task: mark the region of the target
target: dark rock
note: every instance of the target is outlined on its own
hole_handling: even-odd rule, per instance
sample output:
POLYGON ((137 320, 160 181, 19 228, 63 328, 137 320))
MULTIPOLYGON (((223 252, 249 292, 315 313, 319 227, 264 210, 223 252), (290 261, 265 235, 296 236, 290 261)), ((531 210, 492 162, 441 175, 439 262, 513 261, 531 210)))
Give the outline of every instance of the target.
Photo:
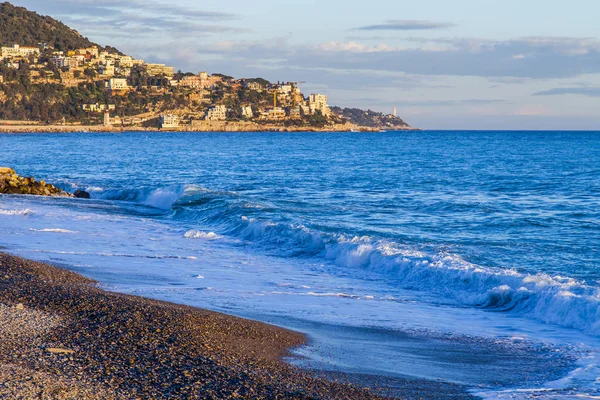
POLYGON ((74 194, 75 197, 77 198, 90 199, 91 197, 89 193, 85 191, 81 190, 77 190, 74 194))

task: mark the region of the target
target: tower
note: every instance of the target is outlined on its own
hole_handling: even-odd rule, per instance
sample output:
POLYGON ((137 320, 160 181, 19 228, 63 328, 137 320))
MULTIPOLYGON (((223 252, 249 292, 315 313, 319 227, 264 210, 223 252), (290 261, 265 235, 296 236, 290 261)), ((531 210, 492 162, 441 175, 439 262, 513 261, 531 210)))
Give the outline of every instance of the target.
POLYGON ((108 109, 107 108, 104 112, 104 126, 111 126, 110 119, 110 114, 108 109))
POLYGON ((393 116, 396 117, 397 117, 397 109, 394 105, 393 112, 393 116))

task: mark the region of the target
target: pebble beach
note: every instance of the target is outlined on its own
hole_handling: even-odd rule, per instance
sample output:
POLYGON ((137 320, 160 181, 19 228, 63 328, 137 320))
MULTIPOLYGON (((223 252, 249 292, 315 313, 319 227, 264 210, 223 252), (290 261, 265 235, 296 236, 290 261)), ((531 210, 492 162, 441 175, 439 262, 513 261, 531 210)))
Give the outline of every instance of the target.
POLYGON ((91 280, 61 268, 0 253, 0 398, 23 399, 93 399, 204 398, 223 399, 228 398, 271 399, 286 398, 369 399, 382 398, 378 393, 390 393, 403 398, 469 398, 458 386, 412 381, 392 383, 395 387, 365 388, 350 383, 352 378, 300 370, 281 361, 290 348, 302 345, 307 340, 303 335, 282 328, 196 308, 103 291, 91 280))

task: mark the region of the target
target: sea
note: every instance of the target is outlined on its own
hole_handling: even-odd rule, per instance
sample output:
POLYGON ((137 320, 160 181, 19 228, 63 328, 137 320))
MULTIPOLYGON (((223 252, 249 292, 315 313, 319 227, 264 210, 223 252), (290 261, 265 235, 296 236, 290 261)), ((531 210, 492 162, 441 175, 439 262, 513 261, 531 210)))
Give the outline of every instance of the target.
POLYGON ((288 361, 306 368, 376 376, 427 379, 464 385, 472 393, 487 399, 563 399, 600 398, 600 132, 393 131, 377 133, 71 133, 0 135, 0 165, 15 168, 20 175, 41 178, 68 191, 87 190, 92 200, 0 195, 0 244, 2 251, 59 265, 97 280, 108 290, 196 306, 284 326, 308 334, 308 345, 294 350, 288 361))

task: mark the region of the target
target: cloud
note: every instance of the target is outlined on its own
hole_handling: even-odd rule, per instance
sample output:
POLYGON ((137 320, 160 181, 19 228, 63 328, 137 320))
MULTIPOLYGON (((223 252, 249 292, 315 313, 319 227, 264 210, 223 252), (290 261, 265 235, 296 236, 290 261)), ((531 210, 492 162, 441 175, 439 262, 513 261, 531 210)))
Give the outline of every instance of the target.
POLYGON ((239 16, 231 13, 203 10, 193 6, 186 7, 175 4, 166 4, 154 1, 130 0, 57 0, 50 3, 45 0, 22 0, 23 5, 42 14, 48 14, 64 22, 83 33, 97 40, 110 40, 115 42, 110 44, 120 47, 118 42, 140 39, 148 40, 148 35, 153 35, 161 40, 170 35, 174 37, 183 36, 201 36, 218 34, 226 32, 237 33, 247 32, 248 30, 222 24, 223 21, 236 20, 239 16))
POLYGON ((238 15, 231 13, 201 10, 196 8, 189 7, 185 7, 175 4, 165 4, 154 1, 132 0, 54 0, 50 6, 46 0, 24 0, 20 2, 26 7, 50 13, 51 16, 58 15, 79 15, 92 17, 96 18, 105 16, 104 12, 112 15, 130 12, 136 15, 144 14, 159 15, 163 18, 178 17, 189 19, 190 18, 196 18, 206 20, 228 20, 237 18, 238 15))
POLYGON ((355 41, 314 44, 292 44, 289 38, 249 41, 238 41, 232 40, 206 44, 194 45, 197 54, 209 54, 239 61, 256 63, 262 60, 268 60, 273 68, 292 65, 298 68, 324 68, 341 71, 354 70, 389 72, 431 76, 471 76, 510 80, 515 83, 535 79, 570 78, 585 74, 600 73, 600 41, 587 38, 534 37, 503 40, 490 40, 467 38, 443 38, 423 40, 417 38, 403 46, 391 46, 384 43, 366 44, 355 41), (514 57, 521 54, 525 57, 514 57))
POLYGON ((404 100, 393 103, 398 106, 405 107, 440 107, 463 106, 489 105, 500 104, 507 104, 508 102, 502 99, 466 99, 462 100, 426 100, 416 101, 404 100))
POLYGON ((381 24, 369 25, 356 28, 353 30, 372 31, 388 30, 399 31, 431 30, 455 27, 456 25, 452 23, 444 22, 423 21, 415 20, 398 20, 394 19, 392 20, 388 20, 381 24))
POLYGON ((554 88, 547 90, 534 93, 533 96, 548 96, 571 95, 578 95, 590 97, 600 97, 600 87, 568 87, 566 88, 554 88))

